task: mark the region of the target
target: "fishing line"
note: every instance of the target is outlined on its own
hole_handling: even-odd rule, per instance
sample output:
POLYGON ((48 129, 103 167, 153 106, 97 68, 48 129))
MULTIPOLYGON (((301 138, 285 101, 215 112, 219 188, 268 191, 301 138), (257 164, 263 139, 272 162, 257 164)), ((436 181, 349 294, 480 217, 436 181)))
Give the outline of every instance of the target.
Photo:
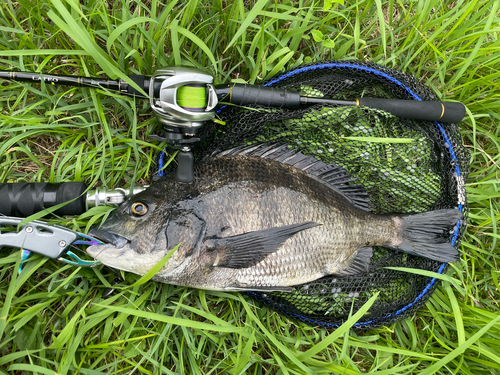
POLYGON ((199 84, 197 85, 192 84, 190 85, 185 85, 181 87, 177 91, 177 104, 184 109, 188 109, 196 111, 202 111, 207 107, 206 89, 204 85, 199 84))

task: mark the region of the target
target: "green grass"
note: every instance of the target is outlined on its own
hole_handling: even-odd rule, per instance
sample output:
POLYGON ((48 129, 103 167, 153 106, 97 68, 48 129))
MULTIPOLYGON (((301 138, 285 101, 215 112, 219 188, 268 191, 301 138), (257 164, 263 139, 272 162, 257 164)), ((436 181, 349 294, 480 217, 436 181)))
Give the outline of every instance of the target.
MULTIPOLYGON (((469 226, 462 245, 463 259, 450 267, 449 276, 416 315, 394 325, 368 331, 349 330, 359 314, 335 331, 313 328, 290 321, 239 294, 209 292, 149 282, 137 286, 138 276, 127 274, 113 296, 103 299, 101 291, 111 283, 115 275, 107 268, 79 269, 34 255, 18 277, 19 250, 0 248, 0 374, 96 374, 121 373, 170 374, 359 374, 500 374, 499 262, 500 132, 500 77, 499 1, 366 1, 341 3, 329 1, 279 1, 233 2, 97 0, 82 2, 55 0, 3 0, 0 5, 0 69, 119 78, 134 73, 151 74, 156 68, 169 65, 192 65, 208 70, 222 83, 238 78, 254 84, 301 63, 329 58, 371 61, 415 75, 442 99, 462 101, 468 107, 468 116, 459 126, 473 158, 468 186, 469 226)), ((159 131, 147 103, 98 90, 2 82, 0 86, 0 181, 86 181, 89 185, 113 187, 148 183, 159 147, 146 137, 159 131)), ((50 222, 85 231, 108 212, 99 207, 80 217, 50 218, 50 222)))

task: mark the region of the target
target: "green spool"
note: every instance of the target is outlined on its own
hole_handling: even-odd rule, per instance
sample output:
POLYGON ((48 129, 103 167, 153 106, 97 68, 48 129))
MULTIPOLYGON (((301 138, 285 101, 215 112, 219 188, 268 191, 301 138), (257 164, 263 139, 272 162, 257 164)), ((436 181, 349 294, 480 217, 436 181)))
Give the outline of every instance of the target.
POLYGON ((177 89, 177 98, 176 96, 177 103, 181 108, 197 111, 204 111, 207 105, 206 88, 204 85, 185 85, 177 89))

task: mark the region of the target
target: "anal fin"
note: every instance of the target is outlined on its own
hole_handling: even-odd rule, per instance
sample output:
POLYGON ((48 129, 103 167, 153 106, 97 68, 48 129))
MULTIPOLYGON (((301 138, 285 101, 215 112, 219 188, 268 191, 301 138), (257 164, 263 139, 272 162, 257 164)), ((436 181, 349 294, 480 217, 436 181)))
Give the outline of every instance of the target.
POLYGON ((369 272, 369 266, 373 253, 372 247, 363 247, 358 249, 356 254, 349 267, 335 273, 339 275, 346 276, 360 274, 369 272))

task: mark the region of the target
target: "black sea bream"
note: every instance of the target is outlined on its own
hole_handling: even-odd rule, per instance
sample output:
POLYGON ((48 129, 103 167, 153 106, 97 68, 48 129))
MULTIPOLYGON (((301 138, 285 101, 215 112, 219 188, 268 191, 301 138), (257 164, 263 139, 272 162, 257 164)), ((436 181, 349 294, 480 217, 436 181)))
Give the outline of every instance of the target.
POLYGON ((146 190, 134 196, 120 206, 93 235, 112 243, 88 247, 87 252, 107 266, 144 275, 172 249, 181 243, 166 264, 155 276, 155 280, 172 284, 212 290, 291 290, 294 285, 306 283, 330 274, 352 274, 365 272, 371 257, 371 246, 383 246, 448 263, 458 259, 458 252, 446 239, 462 215, 459 210, 447 209, 411 215, 378 215, 368 212, 367 194, 361 186, 352 184, 352 180, 341 167, 325 164, 300 153, 288 150, 286 146, 260 146, 231 150, 197 163, 194 170, 195 180, 189 184, 176 182, 171 175, 159 180, 146 190))

